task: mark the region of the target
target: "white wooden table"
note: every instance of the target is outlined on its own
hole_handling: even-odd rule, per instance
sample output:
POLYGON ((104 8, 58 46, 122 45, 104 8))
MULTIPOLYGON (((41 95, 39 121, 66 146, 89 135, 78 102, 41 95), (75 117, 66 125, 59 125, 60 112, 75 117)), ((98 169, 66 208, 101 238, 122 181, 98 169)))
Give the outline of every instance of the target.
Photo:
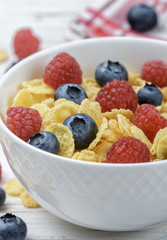
MULTIPOLYGON (((9 57, 8 61, 0 65, 0 76, 8 64, 14 60, 14 57, 11 46, 13 33, 18 29, 25 27, 31 27, 42 40, 42 47, 43 49, 60 43, 65 41, 64 34, 66 31, 72 18, 90 4, 91 0, 39 0, 0 0, 0 47, 6 50, 9 57)), ((52 215, 42 208, 32 209, 25 208, 21 203, 19 198, 16 198, 7 196, 4 206, 0 208, 0 215, 9 212, 13 213, 24 219, 28 227, 28 231, 27 240, 35 240, 40 239, 47 240, 51 239, 60 240, 94 240, 100 239, 109 240, 107 239, 116 240, 167 240, 167 223, 156 227, 140 231, 130 232, 106 232, 88 229, 76 226, 66 222, 52 215)), ((3 175, 0 185, 3 185, 6 181, 14 176, 6 160, 1 147, 0 148, 0 163, 1 161, 3 175)))

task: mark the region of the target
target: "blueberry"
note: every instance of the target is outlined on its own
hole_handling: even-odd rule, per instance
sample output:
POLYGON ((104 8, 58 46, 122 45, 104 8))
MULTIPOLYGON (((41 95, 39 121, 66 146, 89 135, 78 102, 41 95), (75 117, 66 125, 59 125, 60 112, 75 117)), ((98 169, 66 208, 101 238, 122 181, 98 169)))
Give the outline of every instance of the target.
POLYGON ((119 80, 123 80, 128 81, 128 74, 126 69, 121 63, 117 62, 114 62, 109 60, 104 62, 103 62, 98 65, 95 72, 95 78, 97 82, 100 86, 104 86, 107 82, 110 82, 115 79, 119 80))
POLYGON ((56 91, 55 94, 55 100, 59 99, 60 98, 64 98, 70 101, 72 101, 76 103, 77 104, 81 104, 82 101, 86 98, 87 98, 87 95, 85 91, 80 85, 76 84, 68 83, 69 84, 64 84, 59 87, 56 91))
POLYGON ((20 217, 16 216, 13 214, 8 213, 0 217, 0 239, 9 240, 24 240, 27 234, 27 227, 25 223, 20 217))
POLYGON ((76 149, 80 149, 87 148, 92 141, 96 138, 96 133, 97 135, 98 129, 96 123, 89 115, 83 113, 80 113, 72 115, 66 119, 65 120, 63 124, 69 128, 72 131, 75 143, 75 147, 76 149))
POLYGON ((157 20, 157 15, 154 9, 148 6, 143 4, 139 4, 132 7, 129 11, 127 15, 127 19, 132 29, 139 32, 144 32, 150 30, 156 26, 158 19, 157 20))
POLYGON ((40 149, 51 153, 56 154, 59 152, 59 147, 60 149, 59 143, 57 138, 53 133, 49 132, 40 132, 36 134, 30 137, 29 136, 29 140, 28 143, 35 147, 40 149))
POLYGON ((161 92, 156 86, 155 84, 150 84, 146 83, 145 86, 140 89, 137 94, 138 98, 138 101, 140 105, 143 104, 148 103, 146 104, 150 104, 156 106, 157 106, 161 105, 163 98, 163 96, 161 92))
POLYGON ((13 62, 9 65, 5 71, 5 73, 18 63, 20 60, 13 62))
POLYGON ((4 203, 6 198, 6 194, 3 188, 0 187, 0 208, 4 203))

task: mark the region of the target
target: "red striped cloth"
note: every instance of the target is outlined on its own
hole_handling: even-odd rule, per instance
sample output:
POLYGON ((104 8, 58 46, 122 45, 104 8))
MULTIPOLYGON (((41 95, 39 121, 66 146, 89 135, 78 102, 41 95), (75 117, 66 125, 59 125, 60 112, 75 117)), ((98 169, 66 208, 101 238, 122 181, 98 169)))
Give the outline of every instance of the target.
POLYGON ((134 0, 136 1, 128 0, 96 0, 89 6, 78 16, 72 21, 69 28, 67 33, 65 35, 66 40, 76 40, 82 38, 86 38, 108 36, 134 36, 154 38, 165 40, 167 40, 167 0, 134 0), (143 3, 152 7, 156 10, 158 17, 158 23, 156 27, 152 30, 145 33, 136 32, 130 29, 130 26, 127 21, 127 14, 130 8, 134 5, 138 4, 143 3))

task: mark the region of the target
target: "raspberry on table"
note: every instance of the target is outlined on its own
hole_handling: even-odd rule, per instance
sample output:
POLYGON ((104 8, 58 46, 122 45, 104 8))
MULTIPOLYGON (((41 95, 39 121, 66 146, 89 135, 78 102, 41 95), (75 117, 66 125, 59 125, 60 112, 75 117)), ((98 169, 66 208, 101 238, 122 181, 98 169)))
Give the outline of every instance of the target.
POLYGON ((107 153, 106 159, 106 163, 134 163, 149 162, 150 160, 149 156, 150 152, 146 144, 137 139, 133 137, 123 137, 116 141, 110 148, 107 153))
POLYGON ((38 111, 34 109, 26 107, 18 106, 16 107, 12 107, 7 110, 7 118, 6 122, 7 126, 11 132, 12 132, 17 136, 23 140, 27 142, 30 136, 31 136, 39 132, 42 123, 42 119, 38 111))
POLYGON ((159 87, 166 87, 167 85, 167 64, 160 60, 153 60, 151 61, 147 61, 143 66, 141 70, 141 78, 148 82, 151 82, 155 84, 159 87))
POLYGON ((106 83, 104 87, 99 91, 97 95, 96 100, 100 104, 102 112, 110 111, 115 108, 118 109, 122 108, 125 109, 129 109, 134 112, 136 110, 138 102, 138 98, 136 93, 133 89, 131 85, 129 85, 126 81, 122 80, 123 81, 117 80, 113 80, 113 81, 106 83))
POLYGON ((154 139, 156 134, 159 130, 164 128, 167 127, 167 119, 162 116, 161 115, 159 111, 155 108, 155 106, 148 104, 143 104, 139 107, 138 107, 134 115, 134 125, 135 125, 142 130, 151 142, 153 142, 154 139))
POLYGON ((22 29, 16 33, 14 37, 14 43, 13 41, 14 46, 14 50, 16 55, 19 59, 22 59, 38 51, 39 50, 40 40, 34 35, 30 29, 22 29))
POLYGON ((52 59, 46 67, 44 71, 43 78, 44 82, 49 85, 55 89, 56 89, 62 85, 63 84, 70 83, 79 84, 79 86, 82 82, 82 72, 80 68, 79 64, 74 57, 73 57, 67 53, 63 52, 61 52, 52 59))

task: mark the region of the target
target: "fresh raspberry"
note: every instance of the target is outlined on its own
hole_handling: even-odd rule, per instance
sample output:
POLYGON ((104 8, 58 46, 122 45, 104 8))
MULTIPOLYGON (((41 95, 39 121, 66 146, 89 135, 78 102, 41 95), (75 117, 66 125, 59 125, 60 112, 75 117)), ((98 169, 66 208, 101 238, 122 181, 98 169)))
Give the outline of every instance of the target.
POLYGON ((167 127, 167 119, 165 119, 155 107, 155 106, 148 104, 143 104, 139 107, 138 107, 134 115, 134 125, 135 125, 142 130, 151 142, 153 142, 154 139, 157 132, 161 129, 167 127))
POLYGON ((38 133, 41 127, 42 121, 42 119, 38 111, 34 109, 26 107, 18 106, 16 107, 12 107, 7 110, 7 118, 6 123, 8 128, 17 136, 23 140, 27 142, 29 137, 34 135, 34 134, 38 133))
POLYGON ((75 59, 75 58, 64 52, 61 52, 52 59, 49 64, 45 67, 43 78, 45 83, 51 86, 55 89, 56 89, 63 84, 69 83, 80 84, 82 83, 82 72, 78 63, 75 59))
POLYGON ((167 63, 166 65, 163 61, 157 60, 152 60, 154 61, 149 61, 144 64, 141 70, 141 78, 145 80, 146 81, 151 82, 155 84, 159 87, 163 87, 167 86, 167 63))
POLYGON ((137 139, 133 137, 123 137, 116 141, 110 148, 107 153, 106 160, 107 163, 135 163, 148 162, 150 161, 149 156, 150 152, 145 143, 144 143, 137 139))
POLYGON ((99 91, 97 95, 96 100, 100 104, 102 112, 110 111, 115 108, 118 109, 122 108, 125 109, 129 109, 134 112, 135 111, 137 107, 138 101, 137 95, 133 89, 126 81, 122 80, 123 81, 117 80, 113 80, 113 81, 106 83, 104 87, 99 91))
POLYGON ((29 29, 23 29, 19 31, 18 31, 14 37, 14 48, 15 54, 19 57, 17 58, 22 59, 38 51, 39 49, 40 41, 37 37, 33 35, 32 31, 29 29))

